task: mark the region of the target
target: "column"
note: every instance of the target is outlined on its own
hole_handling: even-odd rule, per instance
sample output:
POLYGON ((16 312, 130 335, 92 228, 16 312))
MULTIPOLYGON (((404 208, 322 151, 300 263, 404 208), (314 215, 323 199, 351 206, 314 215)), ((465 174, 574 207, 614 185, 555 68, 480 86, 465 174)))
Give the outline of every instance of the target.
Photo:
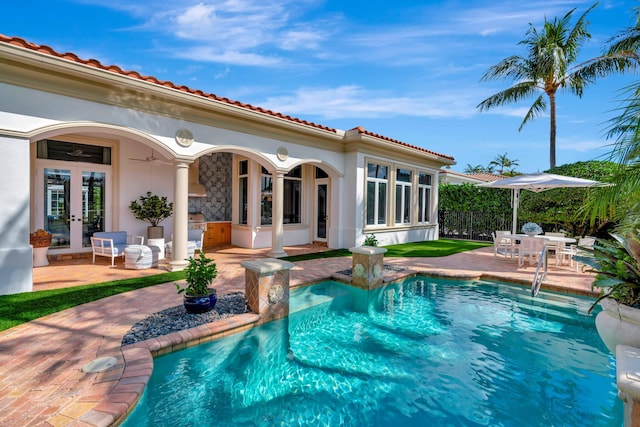
POLYGON ((352 285, 363 289, 370 290, 382 286, 384 277, 383 270, 384 254, 388 249, 370 246, 362 246, 349 249, 352 254, 352 285))
POLYGON ((272 208, 272 248, 269 254, 269 256, 276 258, 282 257, 287 255, 283 248, 283 216, 284 184, 284 172, 275 172, 274 176, 272 208))
POLYGON ((173 223, 172 258, 169 262, 168 271, 174 271, 184 270, 188 264, 186 260, 188 257, 187 251, 188 231, 188 178, 189 164, 183 160, 176 163, 175 176, 175 189, 174 200, 173 223))
POLYGON ((290 270, 295 265, 289 262, 273 258, 266 258, 264 259, 245 261, 241 262, 241 266, 245 268, 245 293, 248 305, 253 311, 261 316, 263 321, 269 321, 279 319, 289 315, 289 292, 290 270))

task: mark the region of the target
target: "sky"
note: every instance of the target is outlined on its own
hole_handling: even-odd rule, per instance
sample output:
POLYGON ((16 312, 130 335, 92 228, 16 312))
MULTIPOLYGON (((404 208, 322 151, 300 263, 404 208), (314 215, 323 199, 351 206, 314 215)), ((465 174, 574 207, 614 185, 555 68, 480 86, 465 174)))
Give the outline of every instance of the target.
MULTIPOLYGON (((192 0, 15 0, 4 3, 0 21, 0 33, 77 55, 147 75, 346 131, 359 125, 372 132, 454 157, 457 163, 451 169, 462 173, 469 166, 486 166, 501 154, 518 163, 517 170, 526 174, 549 169, 549 117, 547 113, 518 129, 534 98, 481 113, 476 107, 482 100, 514 84, 509 80, 480 81, 486 70, 508 56, 526 54, 518 42, 524 39, 530 24, 539 29, 544 21, 560 17, 575 8, 572 24, 595 2, 572 0, 456 0, 452 1, 406 0, 192 0)), ((557 94, 557 165, 589 160, 606 160, 612 141, 606 137, 609 122, 616 114, 626 88, 638 75, 616 76, 601 79, 585 89, 582 99, 565 91, 557 94)), ((587 16, 591 38, 581 48, 578 63, 601 54, 606 41, 634 24, 633 9, 639 6, 632 0, 602 0, 587 16)))

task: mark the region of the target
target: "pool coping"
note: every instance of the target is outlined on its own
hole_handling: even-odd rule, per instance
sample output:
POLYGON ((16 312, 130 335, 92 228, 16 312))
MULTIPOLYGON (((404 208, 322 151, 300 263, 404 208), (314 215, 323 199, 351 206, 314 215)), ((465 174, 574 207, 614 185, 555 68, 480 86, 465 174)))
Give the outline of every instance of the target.
MULTIPOLYGON (((104 427, 120 425, 135 408, 143 393, 153 372, 154 359, 165 354, 213 341, 230 335, 248 330, 266 322, 257 313, 244 313, 191 328, 120 347, 120 356, 116 365, 112 369, 98 374, 94 384, 111 384, 112 386, 98 403, 77 419, 90 425, 104 427)), ((421 275, 429 277, 459 280, 493 280, 516 285, 531 287, 527 281, 504 277, 498 274, 483 273, 479 274, 468 273, 450 274, 425 269, 415 270, 406 268, 401 271, 394 272, 386 275, 382 286, 404 279, 421 275)), ((311 285, 328 279, 351 285, 351 279, 348 275, 334 273, 328 277, 304 283, 291 284, 291 289, 311 285)), ((561 293, 594 297, 598 293, 571 289, 552 285, 543 285, 542 289, 561 293)))

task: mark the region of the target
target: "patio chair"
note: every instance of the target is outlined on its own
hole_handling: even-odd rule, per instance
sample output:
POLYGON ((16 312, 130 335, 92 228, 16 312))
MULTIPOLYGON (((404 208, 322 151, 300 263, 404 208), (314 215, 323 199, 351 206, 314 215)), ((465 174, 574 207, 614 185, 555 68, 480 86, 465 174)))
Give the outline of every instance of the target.
POLYGON ((573 257, 578 254, 585 251, 580 251, 580 248, 587 248, 592 249, 596 241, 596 237, 586 236, 579 239, 577 245, 571 245, 558 251, 558 255, 560 256, 560 264, 564 263, 565 259, 567 260, 570 267, 573 267, 575 262, 576 272, 580 271, 580 263, 576 261, 573 257))
POLYGON ((512 259, 514 255, 514 249, 515 247, 511 239, 504 238, 503 236, 511 233, 508 231, 497 231, 491 233, 494 244, 494 259, 496 259, 498 254, 502 255, 506 258, 508 257, 512 259))
MULTIPOLYGON (((548 253, 552 254, 556 259, 556 264, 557 266, 559 261, 558 258, 558 252, 564 249, 565 245, 563 242, 551 241, 546 241, 548 253)), ((557 237, 565 237, 565 232, 547 232, 542 236, 557 237)))
POLYGON ((93 256, 93 263, 95 263, 95 257, 100 256, 111 257, 111 265, 114 266, 114 258, 120 256, 124 257, 126 247, 133 245, 143 245, 144 241, 144 236, 138 236, 128 235, 126 231, 112 231, 110 232, 95 232, 90 239, 91 241, 93 256))
POLYGON ((528 258, 529 264, 532 265, 539 260, 542 250, 545 244, 544 240, 539 238, 527 236, 520 238, 520 242, 518 250, 518 258, 519 262, 518 264, 520 267, 524 265, 525 259, 528 258))

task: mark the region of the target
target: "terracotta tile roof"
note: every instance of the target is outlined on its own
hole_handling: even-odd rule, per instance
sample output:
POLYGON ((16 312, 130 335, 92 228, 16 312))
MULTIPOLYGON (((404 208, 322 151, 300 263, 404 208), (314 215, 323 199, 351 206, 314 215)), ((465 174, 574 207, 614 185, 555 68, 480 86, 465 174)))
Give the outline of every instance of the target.
POLYGON ((368 131, 361 126, 359 126, 352 129, 353 130, 357 130, 359 133, 380 139, 398 144, 406 147, 425 152, 443 158, 448 159, 453 161, 454 157, 442 154, 413 145, 394 139, 368 131))
POLYGON ((507 178, 506 176, 483 172, 479 173, 463 173, 450 170, 441 170, 440 173, 447 174, 455 175, 464 177, 468 177, 486 182, 491 182, 507 178))
POLYGON ((472 177, 478 179, 488 182, 492 182, 497 180, 501 180, 509 177, 501 175, 496 174, 488 173, 487 173, 482 172, 484 173, 473 173, 465 174, 472 177))
MULTIPOLYGON (((104 65, 100 61, 93 59, 84 60, 72 53, 61 53, 46 45, 39 45, 28 42, 21 38, 6 36, 0 33, 0 42, 6 43, 52 56, 93 67, 158 85, 189 93, 216 101, 243 108, 315 128, 335 133, 337 133, 336 129, 259 107, 215 95, 198 90, 192 89, 183 85, 177 85, 170 81, 166 81, 160 80, 152 76, 145 76, 135 71, 130 71, 124 70, 115 65, 104 65)), ((373 137, 388 141, 403 146, 438 156, 445 159, 454 160, 452 156, 445 155, 397 140, 367 131, 361 127, 357 127, 358 132, 373 137)))

